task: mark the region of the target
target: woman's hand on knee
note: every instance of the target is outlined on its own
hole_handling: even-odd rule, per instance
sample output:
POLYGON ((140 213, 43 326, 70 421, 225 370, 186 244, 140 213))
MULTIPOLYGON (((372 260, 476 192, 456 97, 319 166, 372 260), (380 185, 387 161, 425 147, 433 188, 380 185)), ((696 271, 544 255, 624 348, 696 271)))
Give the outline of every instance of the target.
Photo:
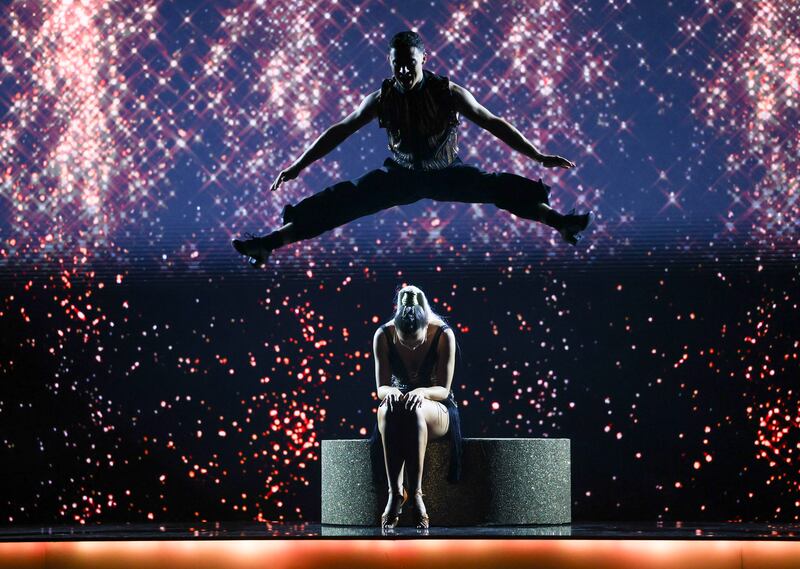
POLYGON ((404 408, 412 411, 422 406, 423 401, 426 399, 423 389, 416 389, 409 392, 403 396, 404 402, 404 408))
POLYGON ((392 388, 387 394, 381 402, 379 406, 386 405, 389 411, 393 411, 396 404, 399 408, 399 403, 404 397, 401 391, 396 388, 392 388))

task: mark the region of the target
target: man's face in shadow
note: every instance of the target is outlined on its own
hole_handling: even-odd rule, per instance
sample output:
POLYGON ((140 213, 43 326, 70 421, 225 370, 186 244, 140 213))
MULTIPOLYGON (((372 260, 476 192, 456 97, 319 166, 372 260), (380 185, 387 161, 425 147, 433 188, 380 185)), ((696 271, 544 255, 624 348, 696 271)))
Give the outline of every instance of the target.
POLYGON ((389 56, 389 62, 392 68, 393 74, 402 91, 407 91, 413 89, 421 82, 423 75, 422 69, 427 57, 424 51, 416 47, 402 47, 390 49, 389 56))

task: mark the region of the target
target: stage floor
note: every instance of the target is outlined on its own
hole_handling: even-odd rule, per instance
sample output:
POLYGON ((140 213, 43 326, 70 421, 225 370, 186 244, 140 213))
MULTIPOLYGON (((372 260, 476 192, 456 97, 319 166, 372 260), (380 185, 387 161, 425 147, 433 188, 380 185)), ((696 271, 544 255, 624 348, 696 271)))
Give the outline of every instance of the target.
POLYGON ((74 527, 7 527, 0 530, 0 569, 144 569, 317 569, 329 567, 353 569, 404 569, 434 566, 438 569, 479 569, 500 567, 510 569, 642 569, 799 569, 800 561, 799 525, 736 523, 577 523, 565 526, 432 528, 425 536, 412 528, 401 528, 385 536, 375 528, 331 527, 318 524, 214 524, 197 525, 183 524, 105 525, 74 527))
POLYGON ((433 527, 424 532, 408 527, 401 527, 384 533, 376 527, 332 526, 315 523, 299 523, 295 524, 273 523, 229 523, 189 524, 170 523, 158 524, 111 524, 76 526, 26 527, 0 527, 0 542, 65 541, 140 541, 163 540, 175 541, 211 539, 216 540, 303 539, 449 539, 508 539, 649 540, 717 540, 732 541, 755 540, 782 540, 795 541, 800 539, 800 524, 777 524, 718 522, 713 523, 665 522, 586 522, 552 526, 456 527, 433 527))

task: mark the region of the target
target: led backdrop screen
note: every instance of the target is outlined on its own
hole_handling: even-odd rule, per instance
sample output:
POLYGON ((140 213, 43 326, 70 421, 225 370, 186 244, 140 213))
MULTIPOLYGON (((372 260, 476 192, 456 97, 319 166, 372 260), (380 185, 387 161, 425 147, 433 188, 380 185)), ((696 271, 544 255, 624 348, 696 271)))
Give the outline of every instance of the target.
POLYGON ((18 0, 1 3, 0 30, 0 461, 3 466, 0 518, 4 524, 94 523, 111 521, 318 520, 320 439, 367 437, 374 423, 373 333, 392 313, 393 293, 404 283, 419 285, 456 331, 459 348, 454 385, 466 436, 569 437, 572 442, 574 519, 798 520, 800 432, 798 303, 800 38, 797 3, 774 0, 732 1, 544 0, 445 2, 319 1, 200 1, 18 0), (511 122, 539 148, 577 162, 574 170, 546 170, 462 118, 459 152, 464 161, 545 181, 557 210, 593 210, 598 217, 577 248, 566 244, 551 230, 490 206, 423 201, 377 214, 274 253, 266 270, 252 270, 229 247, 231 237, 277 227, 284 205, 377 167, 388 154, 386 134, 373 122, 277 192, 267 190, 277 173, 389 76, 387 40, 403 28, 420 32, 430 53, 426 67, 469 89, 488 109, 511 122))

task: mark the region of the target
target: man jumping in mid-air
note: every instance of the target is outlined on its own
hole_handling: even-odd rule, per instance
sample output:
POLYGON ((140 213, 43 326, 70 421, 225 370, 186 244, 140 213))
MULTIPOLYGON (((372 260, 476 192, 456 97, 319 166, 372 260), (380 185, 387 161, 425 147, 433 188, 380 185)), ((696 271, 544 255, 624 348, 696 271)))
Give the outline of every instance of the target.
POLYGON ((575 244, 592 219, 594 214, 562 214, 549 207, 549 186, 512 173, 488 173, 475 166, 465 164, 457 157, 457 129, 460 113, 514 149, 547 167, 573 168, 574 164, 563 157, 542 154, 513 126, 478 103, 469 91, 443 77, 422 69, 427 57, 421 37, 410 30, 395 35, 390 42, 389 59, 394 77, 384 80, 380 89, 368 95, 354 112, 329 128, 292 164, 280 172, 269 189, 275 191, 285 182, 296 178, 301 171, 330 152, 351 135, 374 119, 387 131, 392 157, 385 160, 383 167, 368 172, 356 180, 337 183, 283 210, 283 226, 265 236, 232 241, 234 248, 255 266, 263 266, 272 251, 287 244, 310 238, 364 216, 398 205, 410 204, 421 199, 493 204, 520 217, 543 223, 557 230, 566 242, 575 244))

